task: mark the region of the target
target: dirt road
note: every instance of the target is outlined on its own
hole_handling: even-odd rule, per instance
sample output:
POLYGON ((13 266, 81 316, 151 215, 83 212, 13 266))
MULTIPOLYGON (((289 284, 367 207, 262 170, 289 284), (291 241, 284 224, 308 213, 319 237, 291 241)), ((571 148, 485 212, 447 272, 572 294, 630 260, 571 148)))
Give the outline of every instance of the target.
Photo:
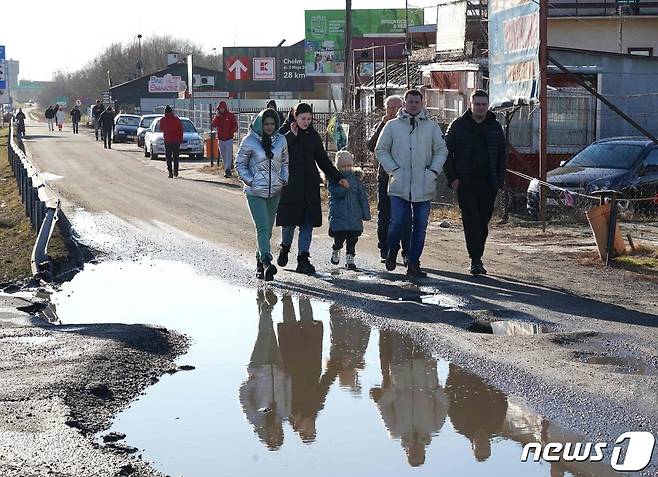
MULTIPOLYGON (((536 232, 528 229, 529 241, 519 229, 494 226, 484 259, 491 275, 475 279, 466 273, 467 259, 459 225, 447 229, 431 226, 422 262, 431 276, 411 284, 399 273, 385 273, 377 257, 375 229, 370 223, 358 245, 358 264, 368 272, 361 277, 332 269, 328 262, 330 247, 325 227, 316 231, 311 254, 321 273, 319 277, 309 278, 284 271, 277 275, 276 287, 341 304, 352 310, 352 315, 380 326, 402 329, 417 336, 452 361, 476 373, 500 389, 526 398, 539 413, 592 439, 611 442, 627 430, 658 430, 658 317, 656 313, 657 282, 624 270, 594 268, 560 254, 560 249, 589 249, 579 231, 538 237, 536 232), (499 319, 517 320, 545 326, 550 334, 499 336, 466 331, 474 322, 499 319), (440 306, 421 306, 396 302, 411 295, 434 295, 440 306), (626 363, 640 363, 641 372, 620 372, 626 363), (622 365, 616 367, 604 364, 607 359, 622 365)), ((28 124, 27 151, 38 168, 51 176, 51 183, 65 198, 65 211, 83 242, 102 254, 122 259, 150 256, 187 262, 205 273, 236 283, 252 285, 254 231, 239 184, 198 173, 199 163, 182 162, 180 179, 168 179, 162 162, 149 160, 133 145, 116 145, 113 150, 104 150, 87 129, 78 136, 48 131, 45 125, 28 124)))

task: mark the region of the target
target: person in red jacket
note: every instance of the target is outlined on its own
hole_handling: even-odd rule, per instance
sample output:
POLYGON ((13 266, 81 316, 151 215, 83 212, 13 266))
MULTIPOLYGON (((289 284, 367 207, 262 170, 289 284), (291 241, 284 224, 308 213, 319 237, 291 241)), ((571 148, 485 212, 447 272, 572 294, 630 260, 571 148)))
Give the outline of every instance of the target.
POLYGON ((216 129, 220 152, 220 156, 223 162, 225 171, 225 177, 231 177, 232 173, 233 159, 233 137, 238 128, 237 120, 234 114, 228 111, 227 102, 221 101, 218 106, 216 115, 212 122, 212 128, 216 129))
POLYGON ((183 127, 181 121, 174 113, 172 107, 168 106, 165 109, 165 115, 160 121, 159 126, 163 136, 165 148, 165 152, 169 178, 178 177, 180 144, 183 140, 183 127), (172 168, 172 161, 173 163, 173 171, 172 168))

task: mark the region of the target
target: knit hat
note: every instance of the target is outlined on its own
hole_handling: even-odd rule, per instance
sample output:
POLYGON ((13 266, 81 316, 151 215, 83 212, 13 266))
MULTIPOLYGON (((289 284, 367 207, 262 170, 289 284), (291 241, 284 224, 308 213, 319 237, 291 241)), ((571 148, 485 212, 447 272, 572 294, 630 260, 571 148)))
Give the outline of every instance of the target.
POLYGON ((164 111, 166 115, 166 113, 172 113, 173 111, 173 110, 170 105, 167 105, 164 111))
POLYGON ((354 157, 349 151, 345 150, 341 150, 336 153, 335 160, 335 167, 340 170, 342 168, 354 165, 354 157))

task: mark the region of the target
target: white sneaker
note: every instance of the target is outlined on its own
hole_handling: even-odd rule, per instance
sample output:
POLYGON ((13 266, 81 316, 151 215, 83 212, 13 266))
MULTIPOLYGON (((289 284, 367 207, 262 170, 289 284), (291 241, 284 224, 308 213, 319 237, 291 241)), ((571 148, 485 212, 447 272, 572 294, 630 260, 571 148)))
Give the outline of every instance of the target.
POLYGON ((338 265, 340 262, 340 250, 332 250, 332 252, 330 262, 334 265, 338 265))
POLYGON ((356 270, 357 268, 355 264, 355 262, 354 255, 348 254, 346 254, 346 263, 345 265, 347 269, 352 270, 356 270))

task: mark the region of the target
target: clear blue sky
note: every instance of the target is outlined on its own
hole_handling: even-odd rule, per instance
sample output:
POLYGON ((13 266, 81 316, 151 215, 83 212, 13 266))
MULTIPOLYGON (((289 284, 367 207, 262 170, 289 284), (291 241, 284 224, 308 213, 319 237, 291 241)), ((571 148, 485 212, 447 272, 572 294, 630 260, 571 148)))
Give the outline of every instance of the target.
MULTIPOLYGON (((275 45, 285 37, 289 44, 304 39, 304 10, 345 8, 344 0, 269 1, 261 0, 202 0, 173 2, 161 0, 143 2, 138 0, 25 0, 8 2, 2 6, 3 20, 0 30, 0 44, 6 45, 7 57, 20 60, 20 79, 49 80, 55 70, 74 71, 90 60, 105 46, 113 42, 133 42, 137 35, 165 34, 189 39, 199 44, 209 53, 214 48, 237 45, 275 45)), ((353 0, 353 8, 404 8, 405 0, 353 0)), ((430 6, 440 2, 433 0, 416 0, 410 2, 410 6, 430 6)))

